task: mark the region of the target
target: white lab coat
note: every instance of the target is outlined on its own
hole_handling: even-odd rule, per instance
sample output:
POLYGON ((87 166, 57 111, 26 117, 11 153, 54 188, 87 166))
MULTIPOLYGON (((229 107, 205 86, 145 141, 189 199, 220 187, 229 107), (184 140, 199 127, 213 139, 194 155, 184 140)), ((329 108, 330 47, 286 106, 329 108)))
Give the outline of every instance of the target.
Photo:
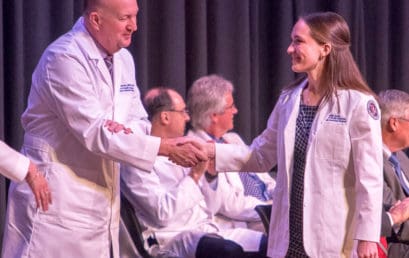
POLYGON ((103 60, 103 54, 83 25, 81 17, 71 30, 51 44, 43 54, 33 74, 28 106, 21 119, 25 130, 23 153, 33 160, 40 163, 40 169, 45 172, 53 197, 53 202, 47 213, 35 208, 35 201, 26 184, 10 184, 7 218, 3 247, 3 257, 40 257, 44 258, 67 257, 109 257, 111 242, 114 257, 118 257, 119 189, 119 166, 118 161, 131 164, 147 171, 151 170, 160 145, 160 138, 145 135, 150 131, 150 124, 140 100, 140 94, 135 81, 135 71, 132 57, 127 50, 122 49, 113 55, 114 69, 114 84, 103 60), (107 118, 130 126, 134 133, 130 135, 121 133, 112 134, 103 126, 107 118))
POLYGON ((239 229, 222 230, 218 224, 213 220, 215 213, 222 207, 232 206, 232 212, 238 214, 242 210, 236 210, 233 204, 237 201, 235 194, 225 192, 223 188, 212 189, 204 178, 197 185, 188 174, 189 170, 171 162, 164 156, 158 157, 151 173, 143 173, 136 168, 125 165, 121 167, 121 189, 123 193, 133 205, 136 215, 147 228, 143 235, 146 240, 150 235, 157 240, 160 246, 150 247, 150 252, 155 255, 159 254, 174 257, 181 257, 185 258, 194 257, 199 239, 206 233, 214 233, 236 242, 243 246, 244 250, 258 250, 262 233, 243 228, 239 229))
MULTIPOLYGON (((244 207, 245 211, 239 217, 235 217, 229 214, 229 211, 225 211, 221 214, 216 215, 216 220, 218 223, 226 228, 230 228, 245 227, 259 230, 263 230, 263 226, 261 222, 260 218, 254 209, 257 205, 271 204, 271 201, 264 202, 252 196, 244 196, 244 187, 238 173, 234 172, 227 172, 218 174, 218 183, 219 187, 223 187, 232 191, 236 194, 238 202, 235 205, 244 207)), ((247 146, 238 134, 230 131, 222 136, 227 143, 236 144, 243 146, 247 146)), ((267 190, 272 195, 275 185, 275 180, 267 173, 258 173, 257 176, 266 184, 267 190)), ((205 141, 209 141, 213 139, 203 130, 190 130, 187 134, 188 136, 197 137, 205 141)))
MULTIPOLYGON (((303 226, 305 251, 311 257, 347 257, 356 256, 354 245, 357 239, 378 242, 380 234, 382 199, 382 143, 379 108, 372 97, 353 90, 338 90, 339 94, 320 106, 311 129, 306 156, 304 187, 304 221, 303 226)), ((270 117, 265 131, 253 141, 251 147, 253 151, 221 144, 216 146, 216 162, 217 170, 228 171, 240 169, 262 171, 278 163, 277 183, 274 194, 269 236, 268 257, 285 257, 287 251, 289 238, 289 206, 296 118, 298 114, 301 93, 306 81, 292 90, 288 90, 282 93, 270 117)))
POLYGON ((0 141, 0 173, 6 177, 14 181, 20 181, 24 180, 27 174, 29 166, 30 160, 26 157, 20 153, 11 148, 7 145, 4 142, 0 141))

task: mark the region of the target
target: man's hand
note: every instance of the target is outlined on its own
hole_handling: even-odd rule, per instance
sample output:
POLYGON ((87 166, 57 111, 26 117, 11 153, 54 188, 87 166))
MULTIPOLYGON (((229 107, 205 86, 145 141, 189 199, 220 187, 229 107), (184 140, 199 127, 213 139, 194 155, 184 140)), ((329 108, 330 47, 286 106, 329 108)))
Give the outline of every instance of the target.
POLYGON ((162 138, 160 147, 159 151, 159 155, 168 156, 171 161, 179 165, 186 167, 192 167, 196 165, 201 161, 208 161, 208 155, 206 150, 198 139, 189 137, 178 137, 176 138, 162 138))
POLYGON ((108 131, 109 131, 113 133, 118 133, 118 132, 122 131, 126 134, 130 134, 134 132, 129 128, 125 127, 124 125, 119 123, 112 120, 107 120, 104 125, 104 127, 107 127, 108 131))
POLYGON ((378 256, 377 243, 375 242, 360 240, 358 242, 357 252, 359 258, 378 258, 378 256))
POLYGON ((197 184, 204 173, 205 173, 207 169, 208 161, 199 161, 196 166, 192 167, 191 171, 190 171, 189 175, 197 184))
POLYGON ((395 225, 397 225, 401 224, 405 222, 409 219, 409 196, 401 201, 400 200, 395 203, 389 210, 388 212, 389 212, 395 225))
POLYGON ((52 198, 50 190, 49 192, 48 184, 46 180, 43 175, 39 172, 37 167, 34 163, 30 161, 29 169, 27 175, 25 179, 28 184, 30 187, 35 197, 37 205, 37 208, 42 207, 43 211, 47 211, 48 209, 48 205, 52 203, 52 198))

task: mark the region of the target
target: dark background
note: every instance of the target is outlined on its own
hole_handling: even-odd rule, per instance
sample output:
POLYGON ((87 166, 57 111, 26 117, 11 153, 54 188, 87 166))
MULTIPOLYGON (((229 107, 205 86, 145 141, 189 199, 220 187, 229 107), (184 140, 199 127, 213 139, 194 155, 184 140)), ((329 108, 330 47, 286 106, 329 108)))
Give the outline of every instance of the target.
MULTIPOLYGON (((213 73, 219 74, 232 81, 236 88, 235 99, 239 112, 235 120, 235 128, 248 143, 263 129, 282 87, 291 82, 294 78, 286 50, 290 42, 291 29, 299 15, 315 11, 334 11, 342 15, 350 26, 352 38, 351 50, 365 78, 376 93, 389 87, 409 91, 409 1, 405 0, 226 0, 139 0, 138 30, 135 34, 133 43, 129 48, 135 58, 138 86, 143 94, 149 88, 160 85, 176 88, 184 97, 192 82, 201 76, 213 73)), ((45 47, 62 34, 69 30, 81 14, 83 0, 0 0, 0 138, 17 150, 21 147, 23 132, 20 122, 20 116, 25 109, 31 81, 31 75, 45 47)), ((0 176, 0 235, 5 214, 7 183, 0 176)))

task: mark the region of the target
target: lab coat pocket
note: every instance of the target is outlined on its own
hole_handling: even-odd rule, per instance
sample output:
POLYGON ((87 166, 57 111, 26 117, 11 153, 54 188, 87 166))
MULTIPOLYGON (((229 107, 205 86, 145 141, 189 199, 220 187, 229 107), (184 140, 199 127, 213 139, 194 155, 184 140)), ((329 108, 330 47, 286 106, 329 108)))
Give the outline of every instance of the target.
POLYGON ((344 166, 349 156, 348 140, 349 141, 347 124, 343 123, 324 122, 323 126, 318 133, 317 136, 316 154, 318 158, 334 162, 334 165, 339 165, 344 166))

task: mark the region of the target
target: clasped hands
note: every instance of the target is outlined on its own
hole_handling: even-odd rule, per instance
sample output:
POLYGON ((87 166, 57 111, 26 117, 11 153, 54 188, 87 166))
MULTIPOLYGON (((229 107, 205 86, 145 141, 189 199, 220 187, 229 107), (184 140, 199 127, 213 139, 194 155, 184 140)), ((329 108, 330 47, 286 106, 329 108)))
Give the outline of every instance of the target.
MULTIPOLYGON (((206 166, 208 167, 213 166, 214 162, 212 162, 214 158, 214 144, 206 142, 197 138, 182 136, 184 137, 168 138, 161 138, 161 144, 159 154, 160 155, 168 156, 169 160, 179 165, 186 167, 193 167, 197 165, 204 166, 198 163, 211 161, 206 166)), ((104 125, 111 133, 117 133, 122 132, 126 134, 131 134, 133 133, 132 129, 127 127, 120 123, 111 120, 107 120, 104 125)))
POLYGON ((406 198, 402 200, 399 200, 390 208, 388 212, 389 212, 392 218, 394 225, 399 225, 405 222, 409 219, 409 197, 406 198))

